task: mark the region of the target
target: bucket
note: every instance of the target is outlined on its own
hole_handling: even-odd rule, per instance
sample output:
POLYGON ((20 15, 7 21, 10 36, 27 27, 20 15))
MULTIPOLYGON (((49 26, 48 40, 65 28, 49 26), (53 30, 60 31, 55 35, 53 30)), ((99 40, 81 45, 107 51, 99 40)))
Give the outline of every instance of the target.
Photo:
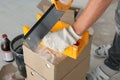
POLYGON ((26 77, 26 72, 24 60, 23 54, 23 50, 22 47, 24 39, 24 35, 22 34, 20 35, 19 35, 12 40, 10 46, 11 51, 13 54, 15 58, 16 63, 18 67, 18 69, 20 73, 23 77, 26 77))

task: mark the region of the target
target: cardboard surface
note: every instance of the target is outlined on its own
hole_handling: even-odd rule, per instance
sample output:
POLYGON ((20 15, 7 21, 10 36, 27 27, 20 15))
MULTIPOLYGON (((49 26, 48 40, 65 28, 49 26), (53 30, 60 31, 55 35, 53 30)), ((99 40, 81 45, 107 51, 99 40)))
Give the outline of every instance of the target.
POLYGON ((47 80, 41 76, 39 75, 41 74, 36 73, 33 69, 27 66, 26 65, 27 74, 27 78, 25 79, 30 80, 47 80))
MULTIPOLYGON (((64 75, 66 76, 62 78, 64 79, 58 79, 61 80, 85 80, 86 74, 87 70, 88 72, 89 66, 90 57, 88 55, 88 57, 81 62, 81 63, 76 66, 75 66, 73 70, 70 71, 72 72, 70 72, 66 75, 64 75), (84 68, 83 69, 83 67, 84 67, 84 68)), ((50 79, 46 79, 41 75, 34 70, 28 66, 26 66, 27 72, 27 78, 25 79, 30 80, 52 80, 50 79)), ((48 74, 47 76, 49 76, 48 74)), ((58 80, 57 78, 56 80, 58 80)), ((63 70, 63 72, 64 72, 64 71, 63 70)))
POLYGON ((29 49, 24 46, 23 45, 24 51, 24 58, 25 64, 29 66, 41 75, 44 75, 42 76, 47 77, 51 79, 52 80, 54 80, 54 76, 53 78, 54 74, 54 65, 53 65, 47 61, 41 58, 38 54, 34 53, 29 49), (49 69, 46 65, 49 65, 50 67, 49 69), (48 75, 49 75, 49 76, 48 77, 48 75))
POLYGON ((40 56, 35 53, 32 53, 26 49, 24 47, 25 52, 24 50, 25 54, 24 52, 25 56, 24 54, 25 64, 26 64, 30 66, 32 68, 37 72, 41 74, 39 75, 42 75, 46 78, 50 80, 58 80, 64 77, 64 75, 68 74, 72 69, 74 69, 75 66, 81 63, 82 60, 86 58, 89 54, 90 53, 86 54, 88 53, 84 54, 86 53, 81 54, 81 56, 76 60, 72 59, 68 57, 59 64, 55 65, 52 64, 47 61, 44 60, 39 57, 40 56), (48 66, 50 67, 47 67, 48 66))
POLYGON ((24 54, 24 58, 26 66, 27 65, 38 73, 44 77, 48 80, 59 80, 63 79, 63 77, 72 71, 78 64, 82 63, 82 61, 88 57, 89 56, 90 56, 91 43, 92 39, 91 37, 89 43, 82 52, 80 56, 79 56, 77 60, 72 59, 68 57, 63 60, 63 61, 58 64, 54 65, 47 61, 41 58, 38 54, 33 52, 28 48, 25 46, 23 46, 24 54))
POLYGON ((85 77, 83 76, 87 74, 85 73, 87 73, 89 69, 90 57, 89 56, 82 61, 81 62, 78 66, 77 64, 77 68, 76 66, 67 76, 66 75, 64 79, 61 80, 81 80, 83 78, 84 80, 85 77))
POLYGON ((71 25, 75 22, 75 11, 70 9, 68 10, 67 10, 61 18, 60 20, 71 25))

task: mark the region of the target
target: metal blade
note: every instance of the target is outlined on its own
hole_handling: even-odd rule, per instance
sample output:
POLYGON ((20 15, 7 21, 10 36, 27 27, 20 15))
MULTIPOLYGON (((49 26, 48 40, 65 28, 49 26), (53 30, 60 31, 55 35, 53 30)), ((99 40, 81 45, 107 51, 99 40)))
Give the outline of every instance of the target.
POLYGON ((55 4, 53 4, 42 17, 31 29, 24 37, 25 40, 31 49, 31 50, 35 51, 33 50, 38 46, 40 42, 43 38, 51 29, 55 24, 62 16, 64 13, 64 12, 56 10, 55 6, 53 5, 55 4))

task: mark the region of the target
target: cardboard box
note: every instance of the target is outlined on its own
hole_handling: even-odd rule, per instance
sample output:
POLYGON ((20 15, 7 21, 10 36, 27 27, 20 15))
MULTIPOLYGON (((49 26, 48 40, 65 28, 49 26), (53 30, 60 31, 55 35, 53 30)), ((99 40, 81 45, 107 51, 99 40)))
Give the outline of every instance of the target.
MULTIPOLYGON (((24 45, 23 48, 24 54, 24 58, 25 64, 34 70, 41 75, 43 75, 41 76, 48 80, 60 80, 62 79, 67 75, 74 69, 75 69, 75 67, 83 62, 83 60, 84 60, 89 57, 90 57, 91 44, 92 38, 90 38, 89 44, 88 44, 79 56, 78 59, 75 60, 71 58, 67 57, 61 62, 60 63, 55 65, 41 58, 37 53, 33 52, 28 48, 24 45)), ((86 68, 86 67, 82 67, 83 70, 85 68, 86 71, 88 68, 89 68, 89 64, 87 67, 87 69, 86 68)), ((87 64, 89 63, 84 63, 87 64)))
POLYGON ((27 76, 26 80, 46 80, 46 79, 42 77, 39 73, 36 72, 31 68, 27 66, 26 65, 27 76))
MULTIPOLYGON (((82 60, 83 60, 90 55, 88 54, 90 53, 84 53, 79 56, 77 60, 72 59, 68 57, 65 59, 60 63, 56 65, 54 65, 47 61, 41 58, 40 57, 39 55, 31 51, 31 50, 24 46, 23 49, 24 47, 24 56, 25 64, 29 66, 37 72, 48 80, 59 80, 69 73, 69 72, 75 68, 75 66, 76 66, 82 62, 82 60)), ((84 52, 86 52, 85 50, 84 52)))
MULTIPOLYGON (((75 67, 72 71, 71 69, 71 72, 70 72, 61 79, 58 80, 85 80, 86 74, 87 70, 88 72, 89 66, 89 62, 90 58, 88 55, 88 57, 81 62, 81 63, 76 66, 75 67), (83 69, 83 67, 84 67, 84 68, 83 69)), ((26 80, 49 80, 51 79, 46 79, 41 75, 37 72, 28 66, 26 66, 27 72, 27 76, 26 80)), ((57 79, 56 78, 56 80, 57 80, 57 79)))
POLYGON ((61 80, 84 80, 86 76, 86 72, 88 72, 89 68, 90 61, 89 63, 90 59, 90 56, 89 56, 82 61, 81 62, 78 66, 77 64, 77 68, 76 66, 69 74, 64 77, 65 78, 61 80))

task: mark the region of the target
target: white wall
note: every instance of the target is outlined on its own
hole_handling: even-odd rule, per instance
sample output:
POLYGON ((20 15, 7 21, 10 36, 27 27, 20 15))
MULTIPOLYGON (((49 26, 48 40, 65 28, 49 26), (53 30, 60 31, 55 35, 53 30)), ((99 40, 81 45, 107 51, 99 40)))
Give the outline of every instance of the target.
POLYGON ((74 0, 73 5, 75 7, 84 8, 88 1, 89 0, 74 0))

